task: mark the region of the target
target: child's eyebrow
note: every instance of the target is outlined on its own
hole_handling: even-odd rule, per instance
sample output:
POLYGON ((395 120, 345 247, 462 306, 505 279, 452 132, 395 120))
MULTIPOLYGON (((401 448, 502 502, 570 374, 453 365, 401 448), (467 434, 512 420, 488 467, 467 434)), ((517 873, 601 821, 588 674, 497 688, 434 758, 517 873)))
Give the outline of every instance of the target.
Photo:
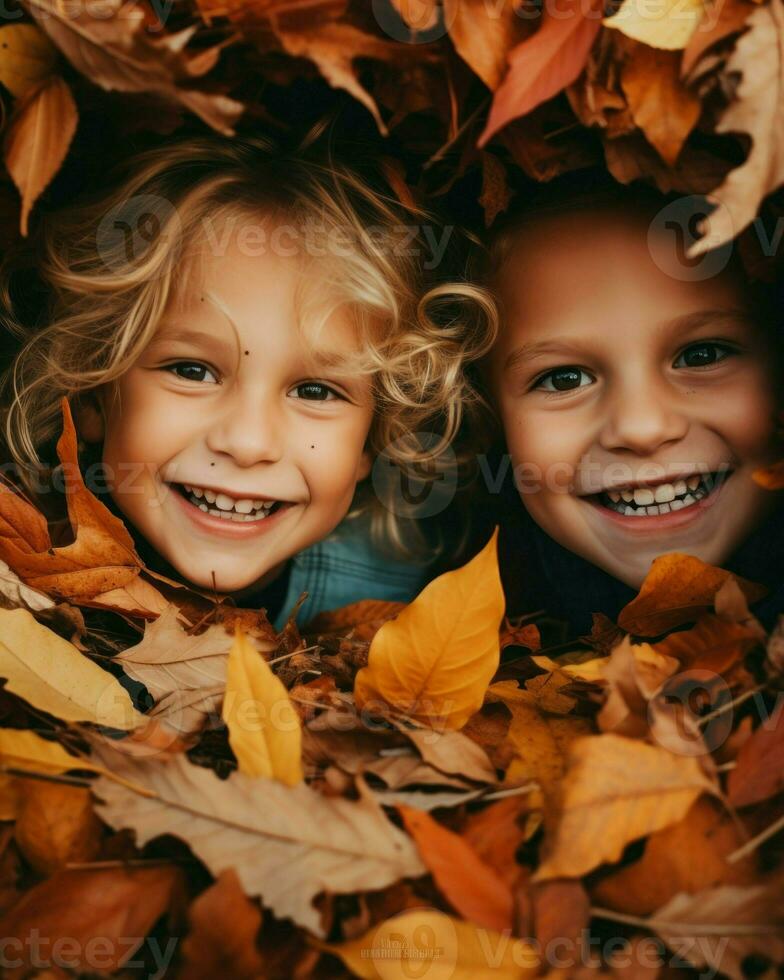
POLYGON ((580 354, 582 350, 588 350, 588 345, 583 346, 577 340, 552 338, 547 340, 533 343, 524 344, 512 351, 505 360, 503 371, 509 371, 513 370, 523 363, 551 354, 573 357, 580 354))
POLYGON ((189 342, 197 344, 204 343, 215 346, 223 346, 223 341, 212 332, 190 328, 172 328, 163 330, 152 339, 151 344, 160 344, 173 341, 189 342))

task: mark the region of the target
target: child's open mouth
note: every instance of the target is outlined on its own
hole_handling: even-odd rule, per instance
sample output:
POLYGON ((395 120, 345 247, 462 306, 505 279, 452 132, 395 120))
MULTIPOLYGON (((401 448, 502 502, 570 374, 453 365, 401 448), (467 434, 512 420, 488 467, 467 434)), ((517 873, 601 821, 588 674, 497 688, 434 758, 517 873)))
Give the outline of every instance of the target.
POLYGON ((693 475, 673 482, 647 486, 636 486, 604 491, 590 497, 592 502, 625 518, 658 517, 696 507, 702 501, 716 493, 720 486, 731 476, 732 471, 726 471, 693 475))
POLYGON ((237 498, 209 489, 185 484, 174 483, 170 485, 190 503, 206 514, 234 523, 257 523, 263 521, 286 505, 284 501, 249 498, 237 498))

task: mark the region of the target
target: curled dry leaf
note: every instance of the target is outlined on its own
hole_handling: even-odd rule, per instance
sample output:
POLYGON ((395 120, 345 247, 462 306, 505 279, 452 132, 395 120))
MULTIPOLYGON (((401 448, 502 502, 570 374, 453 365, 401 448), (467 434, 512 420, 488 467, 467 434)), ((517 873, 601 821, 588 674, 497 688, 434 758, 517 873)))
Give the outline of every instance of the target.
POLYGON ((66 155, 77 126, 78 113, 70 88, 60 76, 49 76, 38 87, 28 92, 17 108, 5 138, 4 147, 5 164, 22 197, 21 219, 21 234, 27 236, 29 214, 36 201, 58 171, 66 155))
POLYGON ((608 685, 607 699, 597 718, 598 727, 603 731, 634 737, 644 737, 649 731, 648 703, 668 677, 677 672, 680 666, 678 660, 658 652, 648 644, 633 644, 627 636, 612 652, 603 672, 608 685))
POLYGON ((202 92, 190 87, 193 79, 208 72, 216 63, 220 48, 212 48, 193 54, 184 49, 196 30, 194 25, 172 35, 159 32, 157 36, 147 31, 145 11, 127 0, 95 0, 88 9, 78 3, 59 3, 55 0, 27 0, 26 6, 41 27, 74 67, 96 84, 107 90, 151 93, 171 102, 182 104, 219 132, 229 135, 233 133, 233 125, 243 111, 243 105, 223 95, 202 92))
MULTIPOLYGON (((711 611, 717 591, 732 576, 730 572, 708 565, 692 556, 672 552, 655 559, 637 597, 624 607, 618 618, 618 625, 629 633, 640 636, 656 637, 678 627, 694 621, 702 614, 711 611)), ((767 590, 757 584, 736 577, 739 586, 749 601, 753 602, 765 595, 767 590)))
MULTIPOLYGON (((0 604, 4 609, 25 608, 32 612, 40 612, 47 609, 54 609, 56 603, 43 593, 24 584, 17 574, 12 571, 6 563, 0 560, 0 604)), ((0 489, 0 494, 8 492, 0 489)))
POLYGON ((764 197, 784 184, 784 137, 778 124, 784 108, 784 6, 781 0, 772 0, 757 8, 746 19, 748 30, 739 38, 725 68, 726 75, 740 74, 741 80, 735 91, 733 100, 715 127, 718 133, 747 133, 752 140, 746 161, 731 171, 722 184, 709 194, 709 201, 718 206, 699 226, 702 237, 690 247, 688 255, 693 258, 730 241, 752 222, 764 197))
POLYGON ((312 901, 320 892, 340 893, 382 888, 400 879, 425 873, 412 841, 388 821, 381 809, 368 794, 357 801, 322 796, 302 783, 289 787, 278 781, 236 773, 221 781, 212 771, 197 767, 180 756, 168 762, 129 759, 103 747, 97 752, 98 760, 117 774, 156 795, 145 798, 116 782, 101 777, 94 786, 99 816, 114 829, 131 828, 139 844, 168 833, 186 842, 214 876, 234 866, 247 895, 257 896, 280 917, 289 917, 318 936, 324 934, 320 916, 312 901))
POLYGON ((498 569, 495 532, 489 543, 467 565, 434 579, 398 617, 381 628, 371 643, 368 666, 357 673, 354 692, 358 709, 381 702, 423 724, 458 729, 481 707, 486 689, 499 664, 499 629, 505 602, 498 569))
POLYGON ((578 738, 571 747, 570 764, 564 781, 558 823, 544 860, 535 876, 536 880, 564 877, 579 877, 601 864, 616 861, 628 843, 682 819, 702 792, 716 793, 716 786, 705 775, 696 759, 672 754, 664 749, 612 734, 578 738))

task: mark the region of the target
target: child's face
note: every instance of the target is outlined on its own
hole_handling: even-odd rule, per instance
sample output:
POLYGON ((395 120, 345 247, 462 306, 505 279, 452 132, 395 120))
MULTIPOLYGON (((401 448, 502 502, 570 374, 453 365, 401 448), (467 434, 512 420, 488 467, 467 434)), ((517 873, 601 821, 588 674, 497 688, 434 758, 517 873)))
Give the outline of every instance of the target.
POLYGON ((498 285, 506 319, 489 367, 492 390, 501 416, 521 498, 533 519, 557 542, 638 589, 655 556, 678 550, 718 565, 728 558, 770 508, 774 496, 753 482, 752 471, 771 460, 775 411, 772 358, 762 330, 745 315, 742 288, 728 272, 702 281, 686 281, 668 240, 658 239, 655 263, 647 243, 648 221, 642 216, 598 212, 542 217, 520 233, 498 285))
POLYGON ((187 579, 199 586, 227 593, 262 586, 273 579, 288 558, 328 535, 346 514, 358 481, 368 474, 370 463, 364 449, 374 411, 369 380, 364 376, 349 376, 344 369, 359 341, 346 313, 334 312, 315 338, 298 324, 294 295, 302 272, 298 260, 268 254, 250 257, 233 245, 222 257, 206 256, 201 277, 166 317, 151 344, 117 383, 118 398, 102 397, 105 419, 103 431, 84 435, 103 438, 103 460, 116 504, 156 550, 187 579))

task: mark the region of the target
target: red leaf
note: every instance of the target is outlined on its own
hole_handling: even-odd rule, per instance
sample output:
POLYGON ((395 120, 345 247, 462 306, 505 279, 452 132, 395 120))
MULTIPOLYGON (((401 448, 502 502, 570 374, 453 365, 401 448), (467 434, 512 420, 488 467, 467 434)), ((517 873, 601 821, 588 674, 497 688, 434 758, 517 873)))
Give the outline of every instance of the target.
POLYGON ((533 37, 520 43, 509 55, 509 70, 494 96, 487 124, 478 142, 480 147, 485 145, 493 135, 514 119, 526 114, 576 80, 582 70, 601 25, 602 8, 598 0, 591 0, 587 6, 580 0, 567 0, 557 11, 557 16, 551 11, 545 10, 541 26, 533 37))
POLYGON ((784 703, 780 703, 770 718, 760 726, 742 746, 738 755, 736 767, 731 771, 728 782, 728 798, 735 807, 744 807, 768 798, 784 790, 784 703))

